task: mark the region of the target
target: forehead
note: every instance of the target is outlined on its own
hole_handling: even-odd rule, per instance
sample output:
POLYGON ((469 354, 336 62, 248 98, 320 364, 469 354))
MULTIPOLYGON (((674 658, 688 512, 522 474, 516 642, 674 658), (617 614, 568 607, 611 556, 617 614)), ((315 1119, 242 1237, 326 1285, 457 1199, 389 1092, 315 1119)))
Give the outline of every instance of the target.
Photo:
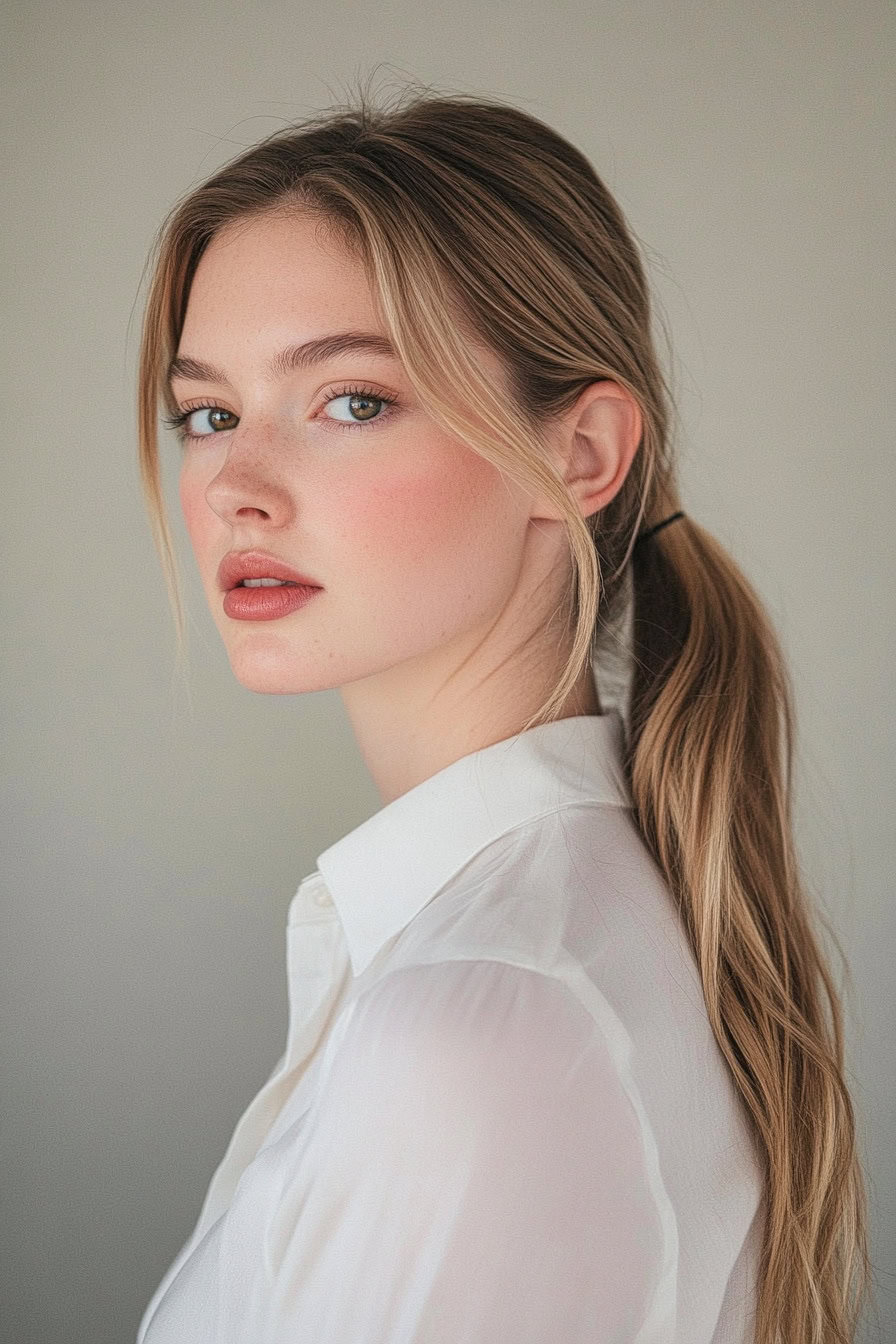
MULTIPOLYGON (((337 332, 361 332, 390 338, 379 300, 360 256, 321 214, 297 208, 289 213, 272 212, 229 223, 214 236, 199 261, 190 291, 178 352, 213 365, 232 366, 243 356, 252 360, 277 358, 275 353, 337 332)), ((464 343, 478 365, 488 371, 493 382, 505 387, 508 374, 500 357, 482 338, 464 326, 464 343)))
POLYGON ((228 224, 214 236, 201 257, 191 285, 182 336, 182 344, 196 331, 228 330, 237 322, 244 333, 286 325, 291 339, 301 334, 316 335, 321 327, 360 326, 382 329, 377 303, 362 261, 319 215, 297 211, 288 215, 272 213, 228 224))

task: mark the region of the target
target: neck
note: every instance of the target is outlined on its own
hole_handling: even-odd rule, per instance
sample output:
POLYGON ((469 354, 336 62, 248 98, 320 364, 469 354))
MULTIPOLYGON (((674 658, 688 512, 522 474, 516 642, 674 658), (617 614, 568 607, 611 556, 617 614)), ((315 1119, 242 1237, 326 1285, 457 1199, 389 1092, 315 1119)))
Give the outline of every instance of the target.
MULTIPOLYGON (((420 679, 420 668, 398 668, 341 687, 341 692, 360 750, 384 805, 460 758, 515 735, 548 697, 562 667, 552 669, 551 676, 521 678, 519 666, 495 668, 487 681, 473 675, 469 662, 463 674, 456 674, 452 683, 420 679), (433 695, 428 688, 434 684, 440 689, 433 695)), ((593 671, 589 662, 556 717, 602 714, 593 671)))

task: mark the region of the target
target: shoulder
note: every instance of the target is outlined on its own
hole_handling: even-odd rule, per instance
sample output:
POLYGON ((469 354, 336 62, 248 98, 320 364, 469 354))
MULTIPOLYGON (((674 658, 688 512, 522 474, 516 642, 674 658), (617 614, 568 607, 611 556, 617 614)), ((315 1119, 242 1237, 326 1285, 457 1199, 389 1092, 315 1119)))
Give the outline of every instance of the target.
POLYGON ((595 1133, 615 1130, 639 1161, 641 1123, 600 1025, 565 983, 545 972, 502 961, 475 958, 412 965, 390 970, 356 1000, 335 1064, 357 1097, 359 1089, 380 1098, 397 1113, 410 1101, 419 1118, 451 1115, 473 1123, 489 1118, 498 1124, 540 1131, 549 1117, 570 1132, 578 1126, 584 1138, 593 1144, 595 1133))
POLYGON ((459 1061, 492 1049, 499 1041, 506 1047, 524 1041, 528 1052, 556 1053, 561 1040, 583 1040, 595 1033, 595 1024, 575 994, 558 978, 541 970, 490 957, 469 957, 411 964, 391 969, 360 995, 355 1011, 357 1030, 389 1040, 391 1050, 436 1052, 446 1064, 456 1055, 459 1061))

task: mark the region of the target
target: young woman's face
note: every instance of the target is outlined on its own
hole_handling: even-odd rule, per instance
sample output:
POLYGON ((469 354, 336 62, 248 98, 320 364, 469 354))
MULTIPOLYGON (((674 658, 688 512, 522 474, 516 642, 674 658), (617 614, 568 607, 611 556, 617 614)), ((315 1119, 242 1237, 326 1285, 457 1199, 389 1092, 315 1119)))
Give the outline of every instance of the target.
MULTIPOLYGON (((193 281, 171 386, 181 411, 189 410, 180 481, 181 503, 204 588, 237 678, 256 692, 291 693, 325 689, 380 676, 386 691, 411 697, 427 685, 432 694, 490 630, 517 586, 529 519, 525 498, 494 467, 431 421, 415 399, 400 362, 381 348, 309 349, 303 359, 282 357, 287 350, 354 332, 385 344, 385 335, 364 270, 313 217, 262 217, 218 233, 202 257, 193 281), (222 561, 245 558, 249 577, 278 577, 277 562, 319 585, 305 605, 294 605, 297 588, 252 585, 227 593, 241 571, 220 576, 222 561)), ((504 383, 496 358, 491 372, 504 383)))

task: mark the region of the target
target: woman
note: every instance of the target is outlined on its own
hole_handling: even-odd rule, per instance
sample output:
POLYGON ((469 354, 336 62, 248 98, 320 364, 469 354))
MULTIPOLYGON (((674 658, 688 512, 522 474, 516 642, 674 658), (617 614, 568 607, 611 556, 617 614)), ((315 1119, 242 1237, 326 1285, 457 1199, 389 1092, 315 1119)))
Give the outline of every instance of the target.
POLYGON ((651 340, 649 295, 639 254, 618 207, 581 153, 541 122, 504 104, 465 97, 412 96, 390 109, 339 108, 251 147, 180 202, 161 231, 140 353, 140 431, 143 480, 178 614, 180 609, 159 484, 155 422, 160 399, 182 440, 181 502, 203 584, 237 679, 253 691, 293 694, 338 686, 384 807, 321 854, 291 903, 288 929, 290 1020, 286 1054, 237 1126, 190 1237, 144 1313, 139 1344, 485 1342, 803 1344, 852 1340, 866 1260, 864 1196, 843 1064, 840 1007, 797 874, 790 820, 791 692, 776 637, 751 586, 712 536, 681 510, 668 440, 669 401, 651 340), (620 649, 631 601, 631 682, 620 708, 603 706, 591 659, 620 649))

